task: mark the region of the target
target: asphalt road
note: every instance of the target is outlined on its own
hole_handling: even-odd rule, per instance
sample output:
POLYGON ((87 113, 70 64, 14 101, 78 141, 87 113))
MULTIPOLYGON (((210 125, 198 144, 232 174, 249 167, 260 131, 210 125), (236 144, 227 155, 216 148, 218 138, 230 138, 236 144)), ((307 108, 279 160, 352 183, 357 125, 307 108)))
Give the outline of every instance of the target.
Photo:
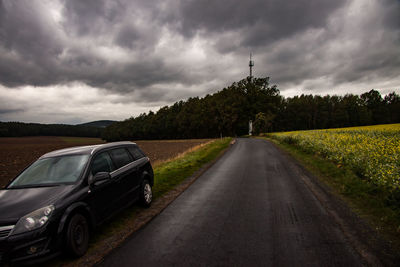
POLYGON ((99 266, 361 266, 363 262, 360 256, 348 243, 342 231, 295 170, 298 168, 271 144, 263 140, 251 139, 238 139, 236 144, 214 165, 162 212, 145 227, 137 232, 103 261, 99 266))

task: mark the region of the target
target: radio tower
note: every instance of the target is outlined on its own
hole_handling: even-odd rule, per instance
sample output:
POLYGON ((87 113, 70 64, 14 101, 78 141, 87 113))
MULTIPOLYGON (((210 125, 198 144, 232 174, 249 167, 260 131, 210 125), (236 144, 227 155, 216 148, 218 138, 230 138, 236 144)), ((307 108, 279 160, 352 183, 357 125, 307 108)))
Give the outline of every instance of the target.
POLYGON ((253 78, 252 73, 252 68, 254 65, 254 61, 252 59, 252 55, 250 52, 250 59, 249 63, 250 73, 250 79, 252 79, 253 78))
MULTIPOLYGON (((254 61, 252 59, 252 55, 250 52, 249 70, 250 68, 250 78, 249 82, 252 83, 253 78, 252 73, 252 68, 254 65, 254 61)), ((253 130, 253 125, 252 120, 249 120, 249 134, 251 137, 253 130)))

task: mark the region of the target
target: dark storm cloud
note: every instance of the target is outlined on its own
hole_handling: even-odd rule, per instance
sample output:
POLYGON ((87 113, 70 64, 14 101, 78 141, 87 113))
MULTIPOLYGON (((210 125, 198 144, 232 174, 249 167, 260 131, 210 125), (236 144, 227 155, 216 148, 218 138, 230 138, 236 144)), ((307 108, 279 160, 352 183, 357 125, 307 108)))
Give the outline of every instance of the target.
POLYGON ((400 1, 385 0, 367 1, 377 5, 367 10, 357 7, 351 12, 346 11, 356 0, 299 0, 293 1, 271 0, 242 0, 220 1, 198 0, 134 0, 62 0, 56 1, 0 0, 0 84, 11 88, 25 85, 46 86, 80 82, 118 95, 133 94, 139 102, 164 101, 169 103, 189 96, 206 94, 206 90, 215 90, 247 76, 248 53, 252 51, 256 56, 255 72, 260 76, 271 76, 283 90, 287 84, 299 84, 303 81, 327 77, 336 84, 364 81, 375 77, 394 78, 400 71, 400 34, 400 1), (48 3, 56 4, 59 20, 55 19, 48 3), (181 88, 193 88, 185 91, 181 88), (210 80, 214 80, 211 87, 210 80))
POLYGON ((399 31, 400 29, 400 1, 398 0, 392 1, 394 0, 382 0, 382 4, 384 5, 385 9, 385 15, 383 18, 385 27, 389 27, 392 30, 399 31))
POLYGON ((103 32, 109 30, 110 26, 114 25, 119 22, 124 16, 125 10, 120 1, 94 0, 64 0, 64 12, 66 19, 65 27, 67 31, 73 31, 79 35, 98 34, 103 32))
POLYGON ((276 41, 282 38, 286 38, 305 29, 322 27, 326 24, 326 20, 332 12, 343 4, 345 0, 334 1, 328 0, 307 0, 285 1, 274 0, 266 1, 252 0, 242 1, 243 0, 226 1, 191 0, 193 1, 183 1, 180 14, 181 28, 184 35, 190 37, 202 30, 207 34, 213 33, 218 34, 227 31, 241 31, 243 41, 238 45, 249 47, 267 45, 271 42, 276 41))
POLYGON ((89 36, 93 38, 104 37, 113 41, 117 45, 124 48, 144 51, 155 46, 158 40, 159 34, 159 26, 154 18, 157 11, 157 1, 152 1, 153 6, 145 2, 149 1, 139 0, 135 1, 123 0, 114 1, 106 0, 91 0, 87 1, 75 0, 64 0, 65 5, 63 11, 65 16, 65 20, 63 24, 65 31, 72 35, 83 36, 89 36), (140 25, 135 25, 138 21, 143 19, 147 20, 140 25))
MULTIPOLYGON (((368 53, 368 51, 364 51, 368 54, 360 58, 356 58, 351 62, 342 68, 337 71, 333 76, 336 83, 340 83, 349 82, 379 78, 385 78, 389 79, 398 77, 400 72, 400 56, 399 49, 393 47, 389 50, 378 50, 371 53, 368 53)), ((397 47, 400 47, 400 42, 399 42, 397 47)), ((398 89, 397 87, 392 89, 398 89)))
MULTIPOLYGON (((151 58, 147 61, 120 64, 116 61, 115 65, 108 64, 105 59, 91 53, 92 46, 82 47, 77 46, 61 36, 53 22, 34 1, 1 1, 0 10, 0 37, 0 82, 7 86, 32 85, 43 86, 78 80, 99 86, 109 87, 110 81, 135 86, 143 86, 147 80, 142 77, 145 71, 155 74, 152 78, 152 82, 165 81, 169 71, 163 69, 162 59, 151 58), (63 53, 68 53, 68 57, 62 58, 63 53)), ((63 11, 68 15, 64 26, 71 38, 75 34, 81 35, 96 34, 105 31, 112 38, 112 26, 115 26, 116 12, 113 8, 116 4, 112 1, 67 1, 63 11)), ((132 34, 124 37, 120 36, 119 40, 127 45, 132 34)), ((122 33, 128 33, 124 29, 122 33)))
POLYGON ((397 78, 400 71, 400 1, 384 0, 377 2, 381 5, 376 6, 372 13, 366 13, 361 27, 358 32, 354 32, 358 42, 357 49, 350 51, 343 50, 343 54, 347 56, 347 59, 341 61, 341 68, 336 70, 332 75, 334 82, 338 84, 347 82, 368 81, 380 79, 384 81, 397 78))
POLYGON ((183 79, 182 75, 174 69, 166 68, 161 60, 156 60, 146 62, 140 62, 124 65, 120 67, 109 68, 107 74, 103 73, 98 74, 91 72, 89 67, 86 72, 76 75, 81 80, 87 81, 87 84, 96 87, 103 87, 117 91, 128 91, 134 87, 146 87, 153 84, 160 83, 166 83, 177 80, 183 79))
MULTIPOLYGON (((105 1, 101 0, 97 0, 77 1, 73 0, 71 1, 64 1, 64 12, 66 19, 65 26, 67 30, 73 30, 80 35, 85 35, 93 32, 98 33, 97 29, 101 27, 107 19, 105 7, 105 1)), ((115 16, 111 16, 111 21, 115 16)))
MULTIPOLYGON (((63 1, 64 5, 62 12, 64 18, 61 28, 52 21, 37 2, 31 1, 1 1, 0 10, 1 14, 0 23, 1 27, 0 32, 2 37, 0 41, 0 83, 9 87, 25 85, 43 86, 52 85, 74 81, 80 81, 92 86, 123 92, 155 84, 191 80, 186 74, 177 69, 166 66, 162 57, 152 55, 152 51, 160 38, 158 25, 152 26, 152 21, 147 21, 141 25, 135 25, 135 15, 132 10, 145 5, 140 3, 131 6, 119 1, 82 1, 63 1), (108 45, 114 45, 127 49, 127 53, 135 53, 130 60, 108 62, 108 55, 100 56, 92 51, 97 49, 95 40, 92 45, 89 40, 105 39, 108 45), (125 17, 127 11, 132 11, 132 16, 125 17), (83 42, 78 38, 87 38, 83 42)), ((145 16, 147 12, 137 12, 145 16)), ((112 46, 109 53, 113 53, 112 46)))
MULTIPOLYGON (((150 5, 145 1, 68 0, 63 2, 61 28, 55 24, 40 4, 34 1, 2 1, 0 6, 1 18, 1 32, 0 49, 5 50, 0 55, 0 81, 3 85, 11 87, 25 84, 43 86, 74 81, 82 81, 90 85, 116 90, 125 90, 129 88, 140 87, 162 82, 188 82, 196 80, 197 73, 189 75, 164 64, 164 58, 150 56, 160 37, 161 25, 173 17, 177 22, 170 21, 171 25, 181 25, 177 28, 171 27, 188 38, 200 29, 211 35, 225 31, 246 29, 242 45, 251 46, 260 45, 269 40, 283 38, 310 27, 319 27, 323 25, 328 14, 343 2, 341 1, 298 1, 294 2, 268 1, 202 1, 190 1, 178 2, 159 8, 157 4, 150 5), (74 38, 100 39, 104 38, 125 49, 149 55, 149 57, 137 59, 133 58, 131 62, 118 62, 108 63, 105 59, 91 53, 92 44, 81 46, 74 45, 74 38), (148 20, 138 24, 137 19, 148 20)), ((230 40, 220 39, 219 45, 225 42, 230 40)), ((225 49, 231 51, 234 47, 225 49)))
POLYGON ((1 1, 0 32, 1 37, 0 42, 0 82, 5 85, 10 86, 14 86, 26 84, 33 84, 37 83, 42 84, 51 76, 54 59, 62 52, 62 44, 53 38, 52 33, 47 30, 47 24, 46 17, 40 9, 40 7, 32 2, 16 1, 1 1))
POLYGON ((52 33, 47 30, 47 22, 45 17, 39 7, 31 3, 26 3, 22 1, 11 2, 6 2, 7 5, 2 2, 0 9, 1 17, 0 15, 1 34, 0 45, 8 52, 12 52, 14 57, 20 57, 23 62, 33 62, 40 65, 47 64, 49 56, 51 59, 62 52, 62 45, 52 37, 52 33))
POLYGON ((115 40, 118 45, 122 47, 130 48, 131 49, 135 47, 137 47, 137 43, 141 41, 140 37, 141 35, 138 30, 131 26, 124 26, 118 33, 116 38, 115 40))
MULTIPOLYGON (((5 114, 20 112, 22 112, 26 110, 20 109, 13 109, 15 108, 8 109, 0 108, 0 116, 2 115, 5 114)), ((0 117, 0 121, 1 121, 1 117, 0 117)))

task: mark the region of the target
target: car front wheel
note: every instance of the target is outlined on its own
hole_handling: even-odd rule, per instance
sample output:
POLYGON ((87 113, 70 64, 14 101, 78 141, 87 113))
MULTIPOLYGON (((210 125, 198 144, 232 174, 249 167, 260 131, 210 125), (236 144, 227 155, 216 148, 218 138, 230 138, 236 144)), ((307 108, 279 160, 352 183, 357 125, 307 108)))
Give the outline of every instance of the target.
POLYGON ((148 180, 146 179, 142 181, 140 196, 141 204, 145 207, 150 207, 152 200, 153 195, 151 186, 148 180))
POLYGON ((89 238, 89 232, 87 219, 82 215, 78 213, 78 214, 73 215, 69 221, 66 234, 66 247, 67 251, 70 255, 75 257, 79 257, 85 254, 88 248, 89 238))

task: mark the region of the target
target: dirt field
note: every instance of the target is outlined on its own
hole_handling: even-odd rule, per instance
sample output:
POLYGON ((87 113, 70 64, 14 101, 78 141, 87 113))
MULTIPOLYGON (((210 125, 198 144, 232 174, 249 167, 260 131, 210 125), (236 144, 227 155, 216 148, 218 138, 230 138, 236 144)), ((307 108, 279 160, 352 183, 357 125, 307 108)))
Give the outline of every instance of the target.
MULTIPOLYGON (((0 188, 7 184, 9 180, 13 178, 29 164, 45 153, 55 150, 75 146, 97 144, 104 142, 100 139, 92 138, 56 137, 21 137, 19 138, 0 138, 0 188)), ((209 139, 196 139, 192 140, 173 140, 151 141, 135 141, 143 150, 154 164, 155 163, 172 158, 193 147, 209 141, 209 139)))

